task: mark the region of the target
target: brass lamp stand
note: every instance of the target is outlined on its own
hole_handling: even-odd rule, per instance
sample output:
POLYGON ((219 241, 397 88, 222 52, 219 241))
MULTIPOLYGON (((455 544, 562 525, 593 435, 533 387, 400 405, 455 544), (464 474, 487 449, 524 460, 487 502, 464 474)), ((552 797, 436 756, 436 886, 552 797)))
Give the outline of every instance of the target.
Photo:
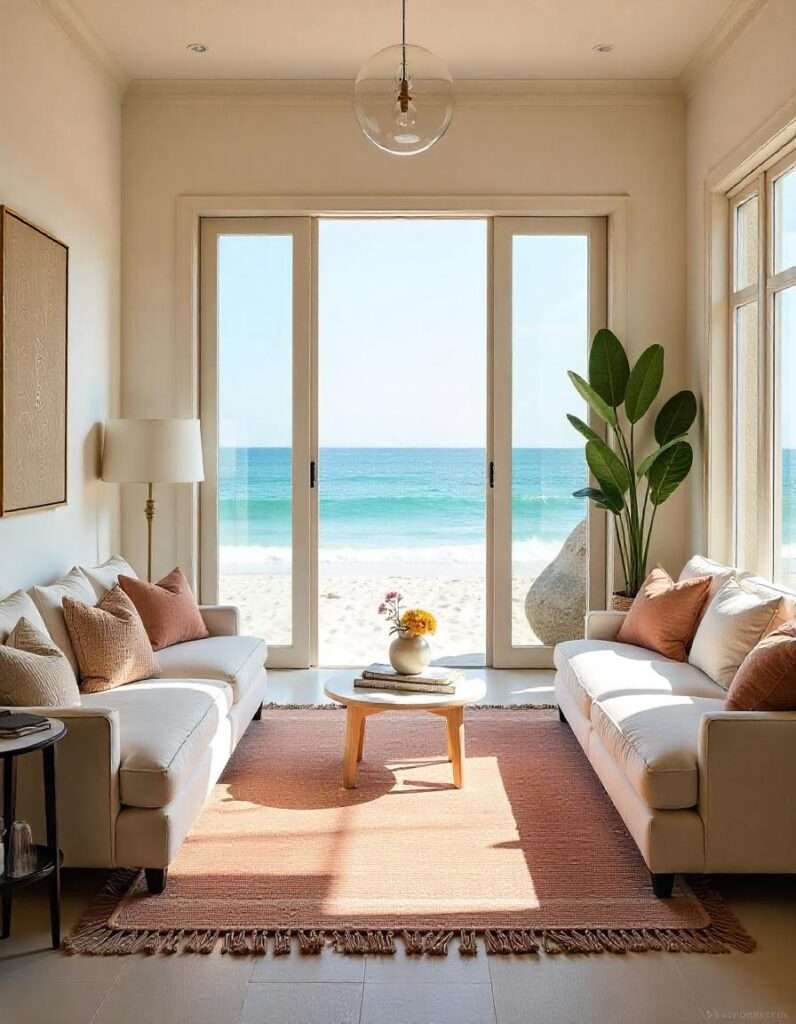
POLYGON ((152 574, 153 522, 155 517, 156 505, 153 496, 153 483, 149 481, 147 498, 145 506, 145 514, 147 521, 147 581, 152 583, 152 574))

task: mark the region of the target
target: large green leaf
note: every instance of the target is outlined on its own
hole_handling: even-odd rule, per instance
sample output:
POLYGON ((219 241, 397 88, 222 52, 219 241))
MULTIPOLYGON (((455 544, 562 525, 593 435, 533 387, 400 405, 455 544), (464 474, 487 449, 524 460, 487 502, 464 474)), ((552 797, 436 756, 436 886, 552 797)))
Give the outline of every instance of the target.
POLYGON ((596 488, 586 487, 572 493, 575 498, 587 498, 591 500, 599 507, 607 511, 619 514, 624 506, 623 499, 615 494, 609 495, 604 492, 596 488))
POLYGON ((684 435, 680 435, 656 449, 645 458, 642 461, 639 465, 636 472, 639 479, 645 476, 656 459, 665 451, 675 444, 684 439, 684 435))
POLYGON ((631 487, 631 476, 626 466, 612 450, 603 442, 588 441, 585 450, 586 458, 588 465, 604 492, 610 494, 618 491, 621 496, 631 487))
POLYGON ((650 498, 653 504, 657 506, 666 501, 674 492, 690 471, 693 460, 693 450, 688 442, 680 440, 665 451, 654 461, 649 471, 648 477, 650 485, 650 498))
POLYGON ((573 371, 569 371, 568 375, 574 386, 580 395, 605 422, 612 426, 616 426, 617 420, 615 411, 582 377, 573 371))
POLYGON ((655 344, 650 346, 642 353, 631 371, 627 384, 625 398, 625 410, 630 423, 637 423, 645 414, 658 394, 663 377, 664 363, 664 351, 661 345, 655 344))
POLYGON ((629 363, 624 348, 616 336, 609 329, 601 329, 595 334, 590 351, 588 373, 590 385, 606 403, 613 408, 617 408, 625 400, 625 391, 630 371, 629 363))
POLYGON ((601 441, 602 439, 597 432, 590 427, 582 420, 572 414, 567 414, 567 418, 574 428, 578 431, 588 440, 594 440, 601 441))
POLYGON ((688 431, 696 418, 697 410, 696 396, 690 390, 683 390, 672 396, 660 410, 656 418, 654 429, 655 437, 659 445, 663 445, 688 431))

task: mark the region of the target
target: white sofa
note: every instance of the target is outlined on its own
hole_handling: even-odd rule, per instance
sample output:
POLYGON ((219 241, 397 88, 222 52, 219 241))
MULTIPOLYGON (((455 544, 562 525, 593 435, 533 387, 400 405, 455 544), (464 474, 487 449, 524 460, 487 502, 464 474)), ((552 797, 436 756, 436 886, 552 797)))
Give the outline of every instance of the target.
MULTIPOLYGON (((796 871, 796 712, 743 712, 723 710, 727 692, 692 664, 675 662, 646 649, 615 642, 624 612, 600 611, 587 614, 585 639, 561 643, 555 649, 555 688, 561 718, 568 723, 606 791, 634 839, 650 871, 656 896, 670 896, 674 873, 787 873, 796 871)), ((782 596, 796 610, 796 596, 759 579, 745 578, 755 589, 782 596)), ((715 565, 717 574, 727 568, 715 565)))
MULTIPOLYGON (((237 608, 227 606, 201 606, 201 613, 211 636, 164 649, 156 654, 160 676, 99 693, 82 695, 80 707, 30 709, 64 720, 69 734, 58 744, 57 783, 59 838, 66 867, 144 867, 150 891, 163 891, 168 867, 250 721, 259 717, 266 687, 266 645, 262 639, 238 635, 239 619, 237 608)), ((17 817, 26 819, 43 836, 41 758, 34 754, 19 759, 17 817)), ((25 615, 27 595, 18 594, 12 606, 25 615)), ((61 647, 65 643, 57 628, 49 630, 61 647)))

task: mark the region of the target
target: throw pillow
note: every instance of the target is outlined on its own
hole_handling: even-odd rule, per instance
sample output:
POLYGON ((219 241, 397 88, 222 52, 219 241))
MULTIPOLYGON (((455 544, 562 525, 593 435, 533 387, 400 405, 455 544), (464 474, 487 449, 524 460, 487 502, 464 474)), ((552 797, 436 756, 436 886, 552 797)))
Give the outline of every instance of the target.
POLYGON ((707 599, 711 583, 710 576, 698 577, 675 583, 666 571, 659 567, 650 572, 624 619, 617 636, 617 641, 647 648, 676 661, 686 661, 688 647, 695 633, 700 613, 707 599))
POLYGON ((47 634, 23 616, 8 636, 5 644, 0 645, 0 705, 20 707, 68 707, 81 705, 80 695, 75 676, 67 659, 47 634))
POLYGON ((70 572, 49 586, 34 586, 30 593, 52 638, 68 659, 75 673, 79 672, 78 660, 72 646, 70 635, 64 620, 62 604, 66 597, 91 605, 96 604, 96 595, 90 583, 79 569, 74 567, 70 572))
POLYGON ((712 599, 721 587, 730 579, 736 578, 742 575, 734 568, 714 561, 704 556, 694 555, 686 564, 678 577, 678 581, 683 581, 697 577, 710 576, 711 584, 708 601, 712 599))
POLYGON ((134 604, 142 619, 153 648, 156 651, 175 644, 208 637, 209 633, 187 580, 179 568, 175 569, 157 583, 153 584, 120 574, 119 583, 134 604))
POLYGON ((45 623, 31 597, 20 589, 0 601, 0 643, 4 643, 7 637, 13 630, 21 618, 24 617, 41 632, 47 634, 47 628, 45 623))
POLYGON ((744 659, 728 690, 726 704, 727 710, 772 711, 796 711, 796 619, 792 619, 763 638, 744 659))
POLYGON ((730 685, 741 664, 778 615, 782 598, 776 595, 766 598, 745 588, 741 582, 731 579, 723 585, 708 606, 694 638, 688 660, 726 690, 730 685))
POLYGON ((106 592, 116 585, 119 575, 122 574, 136 578, 137 574, 127 561, 119 555, 114 555, 99 565, 88 567, 80 566, 81 571, 91 583, 98 599, 102 598, 106 592))
POLYGON ((155 658, 143 624, 133 603, 117 584, 93 607, 68 597, 63 601, 63 612, 80 668, 81 688, 84 692, 99 692, 142 679, 158 675, 155 658))

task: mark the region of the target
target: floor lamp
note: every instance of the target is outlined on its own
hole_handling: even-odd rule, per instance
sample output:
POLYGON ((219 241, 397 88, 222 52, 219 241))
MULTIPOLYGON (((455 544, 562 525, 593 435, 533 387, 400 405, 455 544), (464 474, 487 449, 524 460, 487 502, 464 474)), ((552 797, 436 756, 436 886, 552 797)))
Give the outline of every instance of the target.
POLYGON ((194 483, 204 480, 200 424, 198 419, 115 419, 108 422, 105 428, 102 467, 102 480, 117 483, 147 483, 148 491, 145 512, 147 523, 147 581, 152 581, 152 546, 153 526, 156 509, 152 491, 155 483, 194 483))

